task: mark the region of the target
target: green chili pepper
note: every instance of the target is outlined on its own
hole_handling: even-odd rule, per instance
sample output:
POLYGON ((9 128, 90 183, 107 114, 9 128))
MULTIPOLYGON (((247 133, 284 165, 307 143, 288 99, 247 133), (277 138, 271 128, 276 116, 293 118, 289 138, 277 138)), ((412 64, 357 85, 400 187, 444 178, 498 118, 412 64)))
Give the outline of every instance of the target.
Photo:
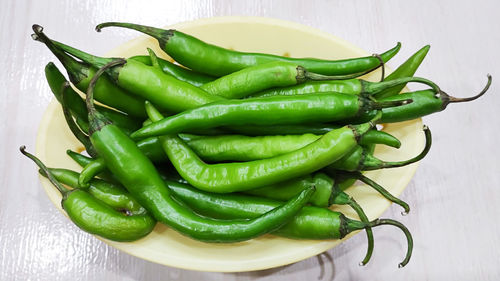
MULTIPOLYGON (((267 54, 251 53, 247 53, 229 50, 214 45, 208 44, 196 38, 176 30, 164 30, 152 27, 145 26, 127 23, 107 22, 98 25, 95 30, 100 31, 103 27, 114 26, 118 26, 133 29, 147 34, 155 38, 159 41, 160 46, 168 55, 181 64, 193 70, 213 76, 223 76, 240 70, 252 66, 274 61, 281 61, 290 62, 300 65, 313 72, 326 75, 341 75, 357 73, 361 73, 374 68, 380 64, 379 58, 373 57, 367 57, 332 61, 310 58, 296 59, 267 54)), ((397 54, 401 46, 399 42, 394 48, 380 55, 383 62, 386 62, 397 54)))
MULTIPOLYGON (((412 77, 426 56, 430 48, 430 45, 426 45, 414 54, 394 71, 388 76, 383 81, 388 81, 404 77, 412 77)), ((401 92, 401 90, 405 87, 405 83, 386 90, 382 92, 375 95, 374 98, 379 99, 395 95, 401 92)))
POLYGON ((184 132, 188 130, 200 128, 210 128, 222 126, 251 124, 256 125, 299 124, 304 123, 332 121, 358 115, 366 110, 400 105, 412 100, 383 103, 374 102, 364 97, 345 94, 310 94, 312 95, 271 97, 240 100, 230 100, 215 102, 174 115, 146 126, 131 134, 131 138, 138 139, 154 136, 184 132))
MULTIPOLYGON (((358 126, 348 126, 329 132, 316 141, 300 149, 268 159, 239 163, 226 163, 209 165, 205 163, 177 136, 168 135, 159 137, 170 160, 181 176, 194 186, 200 189, 218 193, 224 193, 247 190, 280 182, 308 174, 324 167, 338 160, 355 147, 361 135, 372 128, 377 119, 376 117, 372 121, 358 126)), ((161 120, 162 116, 150 103, 146 102, 146 110, 150 119, 154 121, 161 120)))
POLYGON ((77 189, 69 190, 62 186, 52 175, 52 174, 42 162, 33 155, 25 151, 25 147, 23 145, 20 149, 23 154, 35 162, 56 188, 60 191, 63 196, 61 204, 69 217, 78 227, 87 232, 115 241, 133 241, 142 238, 152 231, 156 223, 152 217, 146 214, 128 215, 115 210, 87 192, 77 189))
POLYGON ((259 217, 248 220, 239 220, 221 221, 198 216, 189 209, 180 204, 170 196, 170 192, 157 172, 151 161, 139 150, 134 142, 117 127, 112 124, 96 111, 93 105, 93 86, 100 75, 109 68, 126 62, 123 60, 117 60, 100 69, 92 79, 87 94, 87 107, 89 114, 90 138, 94 147, 101 158, 105 161, 108 168, 132 195, 159 221, 186 235, 201 241, 214 242, 232 242, 241 241, 253 238, 274 230, 278 228, 293 218, 307 202, 314 191, 314 188, 308 188, 285 204, 259 217))
MULTIPOLYGON (((337 212, 324 208, 306 206, 288 223, 273 233, 274 234, 296 239, 338 239, 342 238, 347 234, 355 230, 371 227, 383 224, 391 224, 401 229, 404 233, 408 242, 408 250, 405 259, 400 263, 400 267, 407 264, 411 256, 413 245, 413 240, 410 233, 407 228, 400 223, 392 220, 382 219, 375 220, 369 223, 365 223, 352 220, 337 212)), ((238 194, 216 194, 201 191, 190 186, 174 182, 166 181, 174 196, 184 202, 195 211, 206 216, 215 217, 220 219, 253 218, 265 213, 279 205, 279 201, 263 198, 238 194)))
MULTIPOLYGON (((85 103, 81 97, 71 88, 63 87, 68 82, 54 64, 51 62, 45 66, 45 73, 47 81, 56 99, 62 104, 63 89, 65 92, 66 103, 70 111, 78 121, 87 121, 87 111, 85 103)), ((141 127, 140 122, 129 116, 102 106, 96 106, 98 110, 115 124, 127 132, 131 132, 136 130, 141 127)))
MULTIPOLYGON (((215 80, 215 78, 207 75, 192 71, 183 67, 182 67, 163 59, 159 58, 158 59, 159 64, 164 73, 171 75, 179 80, 189 83, 195 86, 199 87, 209 82, 215 80)), ((151 60, 149 56, 135 56, 128 58, 130 59, 138 61, 143 63, 147 65, 152 65, 151 60)))
MULTIPOLYGON (((116 86, 107 78, 102 78, 96 86, 96 100, 101 102, 118 110, 139 118, 145 117, 145 113, 143 107, 144 99, 135 96, 116 86)), ((33 30, 40 31, 37 33, 32 35, 33 39, 44 43, 63 65, 67 71, 71 82, 80 90, 85 92, 92 77, 95 74, 96 68, 90 66, 86 63, 78 61, 65 53, 53 44, 41 31, 42 27, 33 24, 33 30)))
POLYGON ((361 75, 357 74, 353 75, 342 75, 330 76, 322 75, 311 72, 305 68, 295 63, 280 61, 274 61, 249 67, 227 75, 216 80, 205 84, 200 87, 210 94, 221 96, 230 99, 241 98, 260 91, 274 87, 284 87, 303 83, 309 80, 337 80, 350 79, 361 75))
POLYGON ((256 98, 276 96, 290 96, 311 94, 320 93, 340 93, 360 95, 370 96, 374 96, 387 90, 399 86, 403 85, 403 87, 410 82, 415 82, 425 84, 429 86, 437 92, 439 91, 439 87, 433 82, 423 78, 417 77, 400 77, 402 78, 393 79, 380 82, 372 82, 360 79, 337 80, 325 81, 309 81, 295 86, 280 88, 275 88, 252 95, 251 96, 252 98, 256 98))
MULTIPOLYGON (((382 109, 383 117, 382 115, 381 123, 390 123, 406 121, 422 117, 434 113, 442 111, 451 103, 469 102, 479 98, 486 93, 490 86, 493 78, 489 74, 487 75, 488 81, 486 85, 480 93, 474 96, 466 98, 457 98, 449 95, 441 90, 436 93, 432 90, 424 90, 406 93, 381 99, 380 102, 397 101, 410 99, 414 101, 410 104, 404 105, 397 108, 388 108, 382 109)), ((368 111, 355 118, 343 120, 343 122, 355 123, 364 122, 364 120, 368 120, 377 113, 374 111, 368 111)))

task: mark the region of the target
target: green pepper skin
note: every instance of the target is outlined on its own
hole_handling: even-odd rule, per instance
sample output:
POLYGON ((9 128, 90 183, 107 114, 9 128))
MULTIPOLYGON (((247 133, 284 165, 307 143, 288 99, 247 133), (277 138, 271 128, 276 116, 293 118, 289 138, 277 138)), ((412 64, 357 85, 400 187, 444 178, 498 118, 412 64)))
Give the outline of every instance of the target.
MULTIPOLYGON (((128 214, 133 215, 142 215, 147 213, 146 209, 141 206, 127 191, 122 188, 119 188, 116 184, 107 182, 107 181, 96 179, 90 180, 90 186, 86 190, 89 194, 105 203, 107 205, 118 211, 124 211, 128 214)), ((49 170, 56 179, 60 182, 74 188, 79 188, 78 181, 79 173, 65 169, 50 168, 49 170)))
MULTIPOLYGON (((128 132, 134 131, 141 127, 141 123, 135 119, 124 114, 108 108, 96 105, 96 108, 105 116, 118 126, 128 132)), ((62 104, 62 95, 63 85, 68 82, 64 76, 52 62, 49 62, 45 68, 45 75, 50 88, 57 100, 62 104)), ((67 89, 65 98, 71 112, 78 120, 87 121, 87 109, 84 100, 74 91, 70 89, 67 89)))
MULTIPOLYGON (((310 134, 282 136, 270 136, 250 137, 238 135, 206 136, 202 137, 188 134, 179 134, 179 137, 188 144, 191 149, 205 161, 211 162, 232 161, 249 161, 273 157, 299 149, 319 139, 321 136, 310 134)), ((161 153, 166 156, 164 151, 161 153)), ((141 139, 138 143, 142 143, 141 139)))
POLYGON ((303 69, 296 64, 286 62, 276 61, 249 67, 227 75, 209 83, 204 84, 201 88, 212 95, 216 95, 231 99, 238 99, 263 90, 273 87, 283 87, 297 84, 305 81, 304 73, 303 69))
MULTIPOLYGON (((430 48, 430 45, 426 45, 419 50, 408 59, 394 71, 388 76, 383 81, 388 81, 404 77, 409 77, 413 76, 420 65, 423 61, 427 54, 430 48)), ((391 88, 379 93, 374 96, 377 99, 381 99, 381 98, 393 96, 401 92, 406 85, 402 84, 391 88)))
MULTIPOLYGON (((235 51, 222 48, 202 41, 194 37, 176 30, 164 30, 152 27, 126 23, 107 22, 99 25, 95 29, 99 31, 102 27, 116 26, 134 29, 156 38, 159 42, 160 46, 168 55, 181 64, 193 70, 213 76, 223 76, 240 70, 249 67, 275 61, 280 61, 289 62, 300 65, 313 72, 326 75, 340 75, 364 72, 377 66, 381 63, 377 58, 372 56, 359 58, 330 61, 312 58, 291 58, 267 54, 257 53, 248 53, 235 51)), ((394 48, 380 55, 381 59, 386 62, 397 54, 401 46, 399 42, 394 48)))
POLYGON ((359 96, 344 94, 312 94, 300 96, 283 96, 238 100, 229 100, 216 102, 197 108, 192 109, 150 124, 133 133, 131 137, 135 139, 139 139, 154 136, 179 133, 198 128, 210 128, 222 126, 251 124, 256 125, 297 124, 333 121, 356 116, 365 106, 369 106, 369 102, 359 96))
POLYGON ((280 88, 274 88, 263 91, 249 96, 251 98, 256 98, 274 96, 282 96, 301 95, 324 92, 333 92, 349 94, 357 93, 361 93, 363 90, 363 85, 359 79, 349 79, 345 80, 316 81, 307 81, 304 83, 292 86, 280 88))
POLYGON ((312 188, 307 189, 284 205, 269 212, 257 218, 250 220, 222 221, 205 218, 195 214, 172 198, 169 191, 150 160, 142 154, 133 141, 126 136, 118 127, 108 123, 93 133, 90 138, 99 155, 105 160, 108 168, 137 200, 159 221, 175 229, 185 235, 201 241, 212 242, 236 242, 251 239, 275 230, 293 218, 307 202, 314 191, 312 188))
MULTIPOLYGON (((216 78, 210 76, 195 72, 160 58, 158 58, 159 67, 160 66, 164 73, 171 75, 179 80, 186 82, 195 86, 199 87, 216 79, 216 78)), ((134 56, 129 58, 131 59, 143 63, 147 65, 152 65, 151 60, 149 56, 134 56)))
POLYGON ((139 215, 127 216, 122 213, 115 210, 94 197, 88 193, 77 189, 75 189, 68 192, 64 197, 62 201, 62 206, 72 221, 79 227, 87 232, 115 241, 133 241, 142 238, 152 231, 156 223, 154 219, 148 215, 139 215))

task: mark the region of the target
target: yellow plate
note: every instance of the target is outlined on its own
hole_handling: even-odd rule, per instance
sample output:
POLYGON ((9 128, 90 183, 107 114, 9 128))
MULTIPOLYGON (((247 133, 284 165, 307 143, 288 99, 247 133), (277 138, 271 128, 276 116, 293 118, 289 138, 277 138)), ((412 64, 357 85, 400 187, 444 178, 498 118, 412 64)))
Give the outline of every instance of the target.
MULTIPOLYGON (((162 225, 158 224, 152 233, 139 241, 128 243, 119 243, 99 238, 113 247, 140 258, 165 265, 187 269, 205 271, 231 272, 260 270, 290 264, 321 253, 339 244, 344 240, 318 241, 298 241, 268 235, 251 241, 227 244, 210 244, 192 240, 162 225)), ((272 53, 280 55, 287 54, 294 57, 314 57, 336 59, 370 55, 361 49, 341 39, 309 27, 290 22, 275 19, 248 17, 223 17, 206 19, 174 25, 172 27, 211 43, 237 50, 272 53)), ((38 132, 36 154, 51 167, 63 167, 77 170, 81 170, 65 153, 66 149, 76 150, 82 148, 66 126, 60 106, 55 99, 49 105, 44 115, 38 132)), ((424 145, 421 119, 402 123, 388 125, 383 129, 399 138, 403 145, 399 150, 383 147, 377 148, 377 156, 387 160, 407 159, 419 153, 424 145)), ((369 172, 367 175, 384 186, 394 195, 399 195, 410 181, 418 166, 412 165, 395 169, 369 172)), ((390 206, 389 202, 368 187, 357 185, 348 191, 364 208, 369 218, 374 219, 378 217, 390 206)), ((143 35, 111 51, 108 55, 129 57, 138 54, 146 54, 146 46, 152 47, 157 54, 161 54, 156 41, 143 35)), ((41 178, 42 184, 50 199, 61 211, 60 194, 45 178, 41 178)), ((355 213, 348 207, 334 207, 351 217, 356 217, 355 213)), ((106 40, 106 32, 123 32, 122 29, 110 28, 103 31, 102 40, 106 40)), ((375 80, 380 76, 377 72, 366 78, 375 80)), ((395 230, 395 235, 401 234, 395 230)))

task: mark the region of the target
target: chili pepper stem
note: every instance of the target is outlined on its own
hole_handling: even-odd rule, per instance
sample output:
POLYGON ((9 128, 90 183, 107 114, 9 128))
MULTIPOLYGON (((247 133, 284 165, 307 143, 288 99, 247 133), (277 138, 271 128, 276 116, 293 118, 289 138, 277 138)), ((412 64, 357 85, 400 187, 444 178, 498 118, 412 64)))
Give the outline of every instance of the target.
POLYGON ((111 122, 95 109, 93 101, 93 96, 95 85, 102 74, 107 70, 112 67, 119 65, 125 64, 127 60, 121 59, 117 59, 108 63, 98 70, 90 81, 86 95, 86 104, 88 112, 89 126, 89 133, 91 136, 93 132, 98 131, 103 127, 111 122))
POLYGON ((43 163, 41 160, 32 154, 26 151, 26 146, 22 145, 20 148, 21 153, 32 160, 47 176, 47 177, 52 184, 56 187, 63 196, 63 198, 65 197, 68 192, 70 192, 70 190, 66 188, 53 177, 49 170, 43 163))
POLYGON ((136 30, 156 38, 159 42, 162 49, 164 45, 166 45, 170 37, 174 35, 174 30, 171 29, 165 30, 149 26, 128 23, 114 22, 108 22, 99 24, 95 28, 96 32, 101 32, 102 28, 113 26, 126 28, 136 30))
MULTIPOLYGON (((368 226, 365 229, 367 236, 368 242, 367 251, 364 258, 359 264, 359 265, 363 266, 367 264, 371 258, 371 257, 373 253, 374 245, 374 241, 373 232, 372 228, 368 226)), ((355 211, 362 222, 369 223, 369 220, 362 208, 351 196, 348 205, 355 211)))
POLYGON ((477 95, 470 97, 464 98, 460 98, 454 97, 449 95, 443 91, 439 91, 436 95, 436 97, 441 99, 443 102, 442 109, 444 110, 450 103, 454 103, 467 102, 472 101, 477 99, 483 95, 487 92, 492 82, 492 76, 489 74, 487 74, 487 79, 488 79, 487 83, 483 89, 477 95))
POLYGON ((381 118, 382 116, 382 111, 378 111, 377 113, 369 122, 357 125, 348 125, 351 129, 353 132, 355 137, 358 142, 360 141, 361 136, 374 127, 381 118))
POLYGON ((426 141, 424 148, 420 154, 410 159, 402 161, 383 161, 367 154, 367 157, 365 161, 357 170, 365 170, 363 171, 371 170, 389 168, 395 168, 405 166, 419 161, 425 157, 429 151, 432 145, 432 135, 430 130, 425 124, 423 129, 426 141))
POLYGON ((45 44, 49 49, 60 61, 68 71, 67 71, 71 81, 75 82, 76 81, 80 81, 87 78, 87 73, 82 73, 82 67, 79 65, 80 63, 53 44, 53 43, 43 32, 43 27, 39 25, 35 24, 31 27, 35 33, 31 35, 32 39, 41 42, 45 44))
POLYGON ((419 77, 404 77, 402 78, 380 82, 371 82, 363 80, 360 81, 362 85, 362 92, 371 95, 375 95, 385 90, 401 84, 406 84, 411 82, 415 82, 427 85, 429 86, 437 93, 441 92, 439 86, 433 82, 427 79, 419 77))
POLYGON ((381 71, 381 77, 380 82, 382 82, 385 78, 385 64, 380 54, 372 54, 372 56, 378 59, 380 63, 381 71))
POLYGON ((106 58, 95 56, 77 49, 70 46, 54 40, 52 40, 46 36, 43 32, 43 28, 37 25, 33 25, 41 28, 33 28, 36 34, 31 36, 35 40, 45 43, 46 42, 41 41, 42 39, 48 41, 56 47, 69 54, 79 59, 88 64, 97 68, 101 68, 108 63, 114 60, 113 58, 106 58))
POLYGON ((400 268, 404 267, 409 261, 411 257, 413 249, 413 239, 411 234, 407 228, 401 223, 391 219, 377 219, 367 223, 346 218, 345 217, 346 223, 346 229, 347 233, 357 230, 365 229, 368 227, 376 227, 382 225, 392 225, 398 228, 405 234, 407 241, 408 247, 406 255, 404 259, 398 266, 400 268))
POLYGON ((401 206, 404 210, 401 214, 404 215, 408 214, 410 212, 410 208, 408 204, 402 200, 394 196, 388 191, 383 187, 371 179, 367 177, 360 172, 342 172, 342 175, 345 176, 354 178, 368 185, 374 189, 378 192, 385 198, 393 203, 394 203, 401 206))
POLYGON ((89 155, 93 157, 97 157, 97 154, 92 145, 89 138, 79 127, 75 122, 71 113, 69 109, 68 103, 65 92, 70 86, 69 82, 65 82, 62 87, 61 92, 61 96, 62 100, 61 102, 64 116, 67 124, 70 129, 76 138, 82 143, 89 155))

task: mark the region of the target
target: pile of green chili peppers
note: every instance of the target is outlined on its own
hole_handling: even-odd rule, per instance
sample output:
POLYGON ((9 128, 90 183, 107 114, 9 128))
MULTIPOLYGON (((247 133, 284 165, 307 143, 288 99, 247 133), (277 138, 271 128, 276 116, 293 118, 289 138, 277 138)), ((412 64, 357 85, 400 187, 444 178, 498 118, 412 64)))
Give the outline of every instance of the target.
POLYGON ((397 69, 379 82, 369 82, 359 77, 381 67, 399 52, 400 44, 379 55, 334 61, 311 58, 291 58, 267 54, 238 52, 209 44, 182 32, 126 23, 109 22, 97 25, 96 30, 112 26, 134 29, 156 38, 162 48, 177 64, 159 58, 148 48, 149 55, 126 58, 106 58, 94 56, 47 37, 41 26, 33 25, 33 39, 45 44, 67 70, 69 82, 52 62, 45 67, 46 80, 62 108, 66 122, 89 156, 67 150, 68 156, 84 168, 81 172, 47 167, 23 146, 20 151, 37 164, 41 172, 62 194, 62 206, 72 221, 84 231, 115 241, 133 241, 149 235, 158 221, 195 240, 223 243, 245 241, 268 233, 293 239, 340 239, 353 231, 365 229, 368 239, 368 251, 361 264, 367 264, 372 254, 374 241, 372 227, 391 224, 403 231, 408 243, 408 250, 400 266, 406 265, 411 257, 413 242, 411 234, 403 224, 391 219, 369 220, 360 205, 345 192, 356 180, 362 181, 408 213, 410 209, 408 204, 392 195, 380 185, 364 175, 363 171, 404 166, 421 160, 429 151, 432 140, 430 130, 424 126, 426 145, 420 154, 410 159, 390 162, 379 159, 373 154, 376 144, 398 148, 402 145, 396 137, 377 129, 377 124, 406 121, 444 110, 449 103, 471 101, 483 95, 491 85, 491 75, 485 88, 478 95, 468 98, 456 98, 448 95, 430 80, 413 76, 429 50, 429 45, 420 49, 397 69), (351 206, 359 218, 351 218, 329 209, 333 204, 351 206), (399 94, 409 82, 424 84, 429 89, 399 94), (87 94, 84 100, 73 88, 87 94), (95 99, 106 106, 94 105, 95 99))

